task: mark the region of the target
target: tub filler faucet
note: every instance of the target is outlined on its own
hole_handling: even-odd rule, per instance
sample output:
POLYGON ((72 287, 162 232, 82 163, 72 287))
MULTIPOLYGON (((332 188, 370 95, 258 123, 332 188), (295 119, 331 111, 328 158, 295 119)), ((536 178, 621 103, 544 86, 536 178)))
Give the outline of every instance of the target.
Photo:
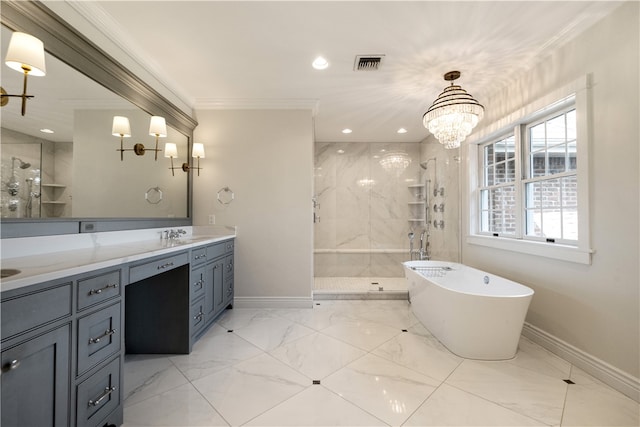
POLYGON ((420 249, 415 250, 413 246, 414 233, 412 232, 409 233, 410 247, 410 256, 411 260, 427 260, 430 258, 428 254, 428 250, 427 249, 429 244, 428 239, 425 240, 426 235, 426 230, 422 230, 420 237, 420 249))

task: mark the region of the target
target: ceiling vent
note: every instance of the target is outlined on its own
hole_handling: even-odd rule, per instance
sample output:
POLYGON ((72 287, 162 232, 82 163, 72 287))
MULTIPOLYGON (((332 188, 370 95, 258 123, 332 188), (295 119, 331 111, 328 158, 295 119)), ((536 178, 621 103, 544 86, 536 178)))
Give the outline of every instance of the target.
POLYGON ((379 69, 381 65, 384 55, 358 55, 355 59, 354 67, 354 71, 375 71, 379 69))

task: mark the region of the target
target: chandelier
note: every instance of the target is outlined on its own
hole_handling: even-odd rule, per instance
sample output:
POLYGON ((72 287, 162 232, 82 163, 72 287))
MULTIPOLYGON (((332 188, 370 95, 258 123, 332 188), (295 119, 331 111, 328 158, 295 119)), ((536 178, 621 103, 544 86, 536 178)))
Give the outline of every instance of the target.
POLYGON ((462 74, 458 71, 450 71, 443 76, 446 81, 451 81, 451 85, 442 92, 423 116, 423 124, 438 140, 447 149, 459 148, 461 142, 470 134, 472 130, 482 118, 484 113, 484 107, 474 98, 458 85, 454 85, 454 81, 462 74))
POLYGON ((411 159, 408 154, 400 151, 396 152, 390 152, 383 155, 379 162, 383 169, 388 172, 392 172, 396 174, 396 176, 400 176, 404 170, 408 167, 411 162, 411 159))

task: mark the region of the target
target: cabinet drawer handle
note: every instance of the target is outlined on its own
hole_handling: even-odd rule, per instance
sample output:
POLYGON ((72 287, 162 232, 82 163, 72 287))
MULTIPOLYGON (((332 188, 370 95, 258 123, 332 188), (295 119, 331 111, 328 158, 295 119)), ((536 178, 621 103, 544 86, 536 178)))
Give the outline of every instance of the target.
POLYGON ((18 360, 15 359, 5 365, 2 369, 2 372, 6 372, 17 369, 20 365, 22 363, 18 360))
POLYGON ((197 320, 202 320, 204 313, 201 311, 192 319, 197 320))
POLYGON ((203 255, 197 255, 195 256, 195 260, 198 260, 202 258, 206 258, 206 254, 201 254, 203 255))
POLYGON ((116 333, 117 331, 117 329, 115 329, 105 330, 104 334, 98 337, 89 339, 89 344, 95 343, 99 343, 101 339, 112 335, 116 333))
POLYGON ((91 289, 88 294, 89 295, 100 294, 104 291, 109 289, 112 288, 116 289, 119 285, 116 283, 112 284, 109 284, 103 287, 104 288, 95 289, 91 289))
POLYGON ((88 406, 97 406, 102 403, 103 400, 107 397, 114 391, 116 390, 116 387, 106 387, 103 392, 97 400, 89 400, 88 402, 88 406))
POLYGON ((204 282, 201 278, 199 281, 198 279, 198 281, 194 283, 194 287, 199 287, 201 288, 203 286, 204 282))
POLYGON ((159 265, 157 268, 158 270, 167 268, 172 266, 175 264, 172 262, 168 262, 170 263, 166 263, 162 265, 159 265))

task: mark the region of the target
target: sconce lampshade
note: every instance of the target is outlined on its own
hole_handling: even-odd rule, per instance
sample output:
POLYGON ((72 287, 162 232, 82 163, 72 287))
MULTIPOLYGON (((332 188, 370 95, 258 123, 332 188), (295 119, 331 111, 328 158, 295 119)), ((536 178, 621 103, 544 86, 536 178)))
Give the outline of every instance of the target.
POLYGON ((152 116, 150 121, 149 134, 152 136, 167 137, 167 131, 165 118, 160 116, 152 116))
POLYGON ((193 146, 192 153, 192 157, 195 158, 205 158, 205 154, 204 147, 202 143, 194 143, 193 146))
POLYGON ((164 152, 164 156, 168 158, 171 157, 178 157, 177 148, 176 144, 174 143, 166 143, 165 145, 164 152))
POLYGON ((6 65, 15 70, 21 72, 27 71, 34 76, 42 76, 46 75, 44 47, 43 42, 37 38, 28 34, 20 32, 14 32, 11 37, 5 61, 6 65))
POLYGON ((131 132, 129 120, 127 117, 119 116, 114 116, 113 120, 112 133, 113 136, 129 137, 131 136, 131 132))

